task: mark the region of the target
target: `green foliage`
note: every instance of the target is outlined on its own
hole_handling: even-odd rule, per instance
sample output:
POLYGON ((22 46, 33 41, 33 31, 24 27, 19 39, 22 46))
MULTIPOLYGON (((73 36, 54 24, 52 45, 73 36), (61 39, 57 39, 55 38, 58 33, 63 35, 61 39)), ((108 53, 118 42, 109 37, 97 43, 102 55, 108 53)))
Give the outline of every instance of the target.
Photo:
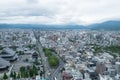
POLYGON ((52 55, 51 50, 47 48, 44 48, 43 50, 45 54, 45 56, 49 56, 48 57, 52 55))
POLYGON ((26 78, 31 77, 38 75, 38 70, 36 66, 34 64, 30 69, 24 68, 26 67, 21 67, 20 70, 20 75, 22 78, 26 78))
POLYGON ((25 78, 25 74, 26 70, 24 66, 20 67, 20 69, 21 77, 25 78))
POLYGON ((34 63, 35 65, 39 65, 39 63, 37 59, 35 59, 34 63))
POLYGON ((11 76, 13 79, 14 75, 12 71, 10 74, 10 78, 11 76))
POLYGON ((33 69, 30 69, 29 72, 29 76, 32 77, 33 77, 33 69))
POLYGON ((25 67, 23 65, 21 68, 20 66, 20 71, 21 73, 25 71, 25 67))
POLYGON ((26 58, 25 61, 28 62, 28 58, 26 58))
POLYGON ((26 70, 24 73, 24 77, 27 78, 29 77, 29 74, 26 70))
POLYGON ((103 48, 99 46, 94 46, 94 51, 95 49, 94 53, 98 53, 103 52, 103 48))
POLYGON ((34 65, 33 64, 33 69, 34 75, 38 75, 38 70, 36 66, 34 65))
POLYGON ((48 58, 48 59, 50 66, 54 66, 53 67, 58 65, 59 61, 56 57, 57 56, 53 56, 53 55, 49 57, 48 58))
POLYGON ((120 46, 114 45, 116 46, 105 46, 107 47, 96 46, 96 45, 92 48, 95 50, 94 53, 98 53, 102 52, 106 51, 104 52, 109 52, 111 56, 112 55, 114 58, 117 57, 117 55, 120 55, 120 46), (115 54, 116 53, 118 54, 115 54))
POLYGON ((45 54, 45 56, 49 57, 48 58, 48 62, 51 67, 55 67, 59 65, 59 61, 57 57, 54 55, 52 53, 53 50, 52 49, 44 48, 43 50, 45 54))
POLYGON ((14 72, 13 77, 15 80, 17 76, 16 73, 16 72, 14 72))
POLYGON ((61 70, 60 68, 61 73, 66 70, 65 69, 64 66, 61 70))
POLYGON ((3 79, 7 80, 8 78, 7 74, 5 73, 4 72, 3 79))
POLYGON ((109 52, 114 58, 118 56, 116 55, 120 55, 120 46, 115 45, 117 46, 113 46, 105 47, 104 49, 105 51, 109 51, 109 52), (116 53, 118 54, 115 54, 116 53))
POLYGON ((108 46, 110 47, 105 47, 104 49, 113 53, 118 53, 120 56, 120 46, 108 46))
POLYGON ((19 80, 20 76, 20 73, 18 73, 17 77, 19 80))

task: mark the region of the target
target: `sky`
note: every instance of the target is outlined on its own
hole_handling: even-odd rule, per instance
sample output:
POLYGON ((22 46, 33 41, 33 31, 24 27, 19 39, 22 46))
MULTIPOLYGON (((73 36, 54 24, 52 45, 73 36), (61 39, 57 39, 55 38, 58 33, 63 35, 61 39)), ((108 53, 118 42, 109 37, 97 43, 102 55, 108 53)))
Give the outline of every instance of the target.
POLYGON ((16 23, 23 24, 75 24, 86 25, 95 23, 99 23, 110 20, 120 20, 120 0, 0 0, 0 23, 7 23, 18 24, 16 23))

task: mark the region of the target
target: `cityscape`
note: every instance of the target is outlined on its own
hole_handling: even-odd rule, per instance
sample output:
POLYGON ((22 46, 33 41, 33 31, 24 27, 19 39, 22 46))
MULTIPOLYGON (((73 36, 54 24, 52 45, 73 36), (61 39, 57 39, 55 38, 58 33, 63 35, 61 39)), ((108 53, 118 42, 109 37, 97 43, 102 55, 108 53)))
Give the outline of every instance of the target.
POLYGON ((0 32, 0 76, 1 80, 3 79, 12 80, 119 80, 120 78, 120 31, 102 31, 102 32, 94 30, 38 30, 32 29, 34 30, 26 29, 28 30, 18 29, 1 29, 0 32))
POLYGON ((0 0, 0 80, 120 80, 120 0, 0 0))

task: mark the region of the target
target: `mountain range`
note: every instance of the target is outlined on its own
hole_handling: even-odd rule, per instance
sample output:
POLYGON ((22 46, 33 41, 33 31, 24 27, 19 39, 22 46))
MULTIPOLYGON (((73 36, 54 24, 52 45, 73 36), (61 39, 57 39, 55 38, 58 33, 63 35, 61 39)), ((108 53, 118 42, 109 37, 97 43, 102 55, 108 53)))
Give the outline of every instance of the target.
POLYGON ((89 25, 88 27, 94 30, 120 30, 120 21, 109 21, 105 22, 97 24, 89 25))
POLYGON ((106 22, 95 24, 85 26, 81 25, 70 25, 72 24, 68 25, 50 25, 36 24, 0 24, 0 29, 9 29, 13 28, 28 29, 84 29, 99 30, 120 30, 120 21, 108 21, 106 22))

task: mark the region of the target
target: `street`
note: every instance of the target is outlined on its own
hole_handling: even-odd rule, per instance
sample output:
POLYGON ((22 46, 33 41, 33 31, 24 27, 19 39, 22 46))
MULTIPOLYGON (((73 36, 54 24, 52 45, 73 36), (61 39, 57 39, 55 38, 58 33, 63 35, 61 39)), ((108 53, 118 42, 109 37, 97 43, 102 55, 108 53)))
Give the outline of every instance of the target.
POLYGON ((59 66, 57 67, 58 68, 54 70, 56 71, 51 72, 50 71, 52 70, 50 68, 48 62, 46 59, 46 57, 43 51, 43 48, 41 43, 39 39, 40 39, 40 35, 37 35, 39 34, 34 31, 33 32, 36 39, 36 44, 39 50, 42 61, 43 67, 44 65, 45 74, 45 78, 49 79, 50 80, 54 80, 54 76, 55 77, 59 80, 62 80, 60 70, 63 68, 64 64, 63 60, 54 52, 52 54, 56 56, 59 60, 59 66), (51 73, 49 77, 48 75, 49 71, 50 73, 51 73))

